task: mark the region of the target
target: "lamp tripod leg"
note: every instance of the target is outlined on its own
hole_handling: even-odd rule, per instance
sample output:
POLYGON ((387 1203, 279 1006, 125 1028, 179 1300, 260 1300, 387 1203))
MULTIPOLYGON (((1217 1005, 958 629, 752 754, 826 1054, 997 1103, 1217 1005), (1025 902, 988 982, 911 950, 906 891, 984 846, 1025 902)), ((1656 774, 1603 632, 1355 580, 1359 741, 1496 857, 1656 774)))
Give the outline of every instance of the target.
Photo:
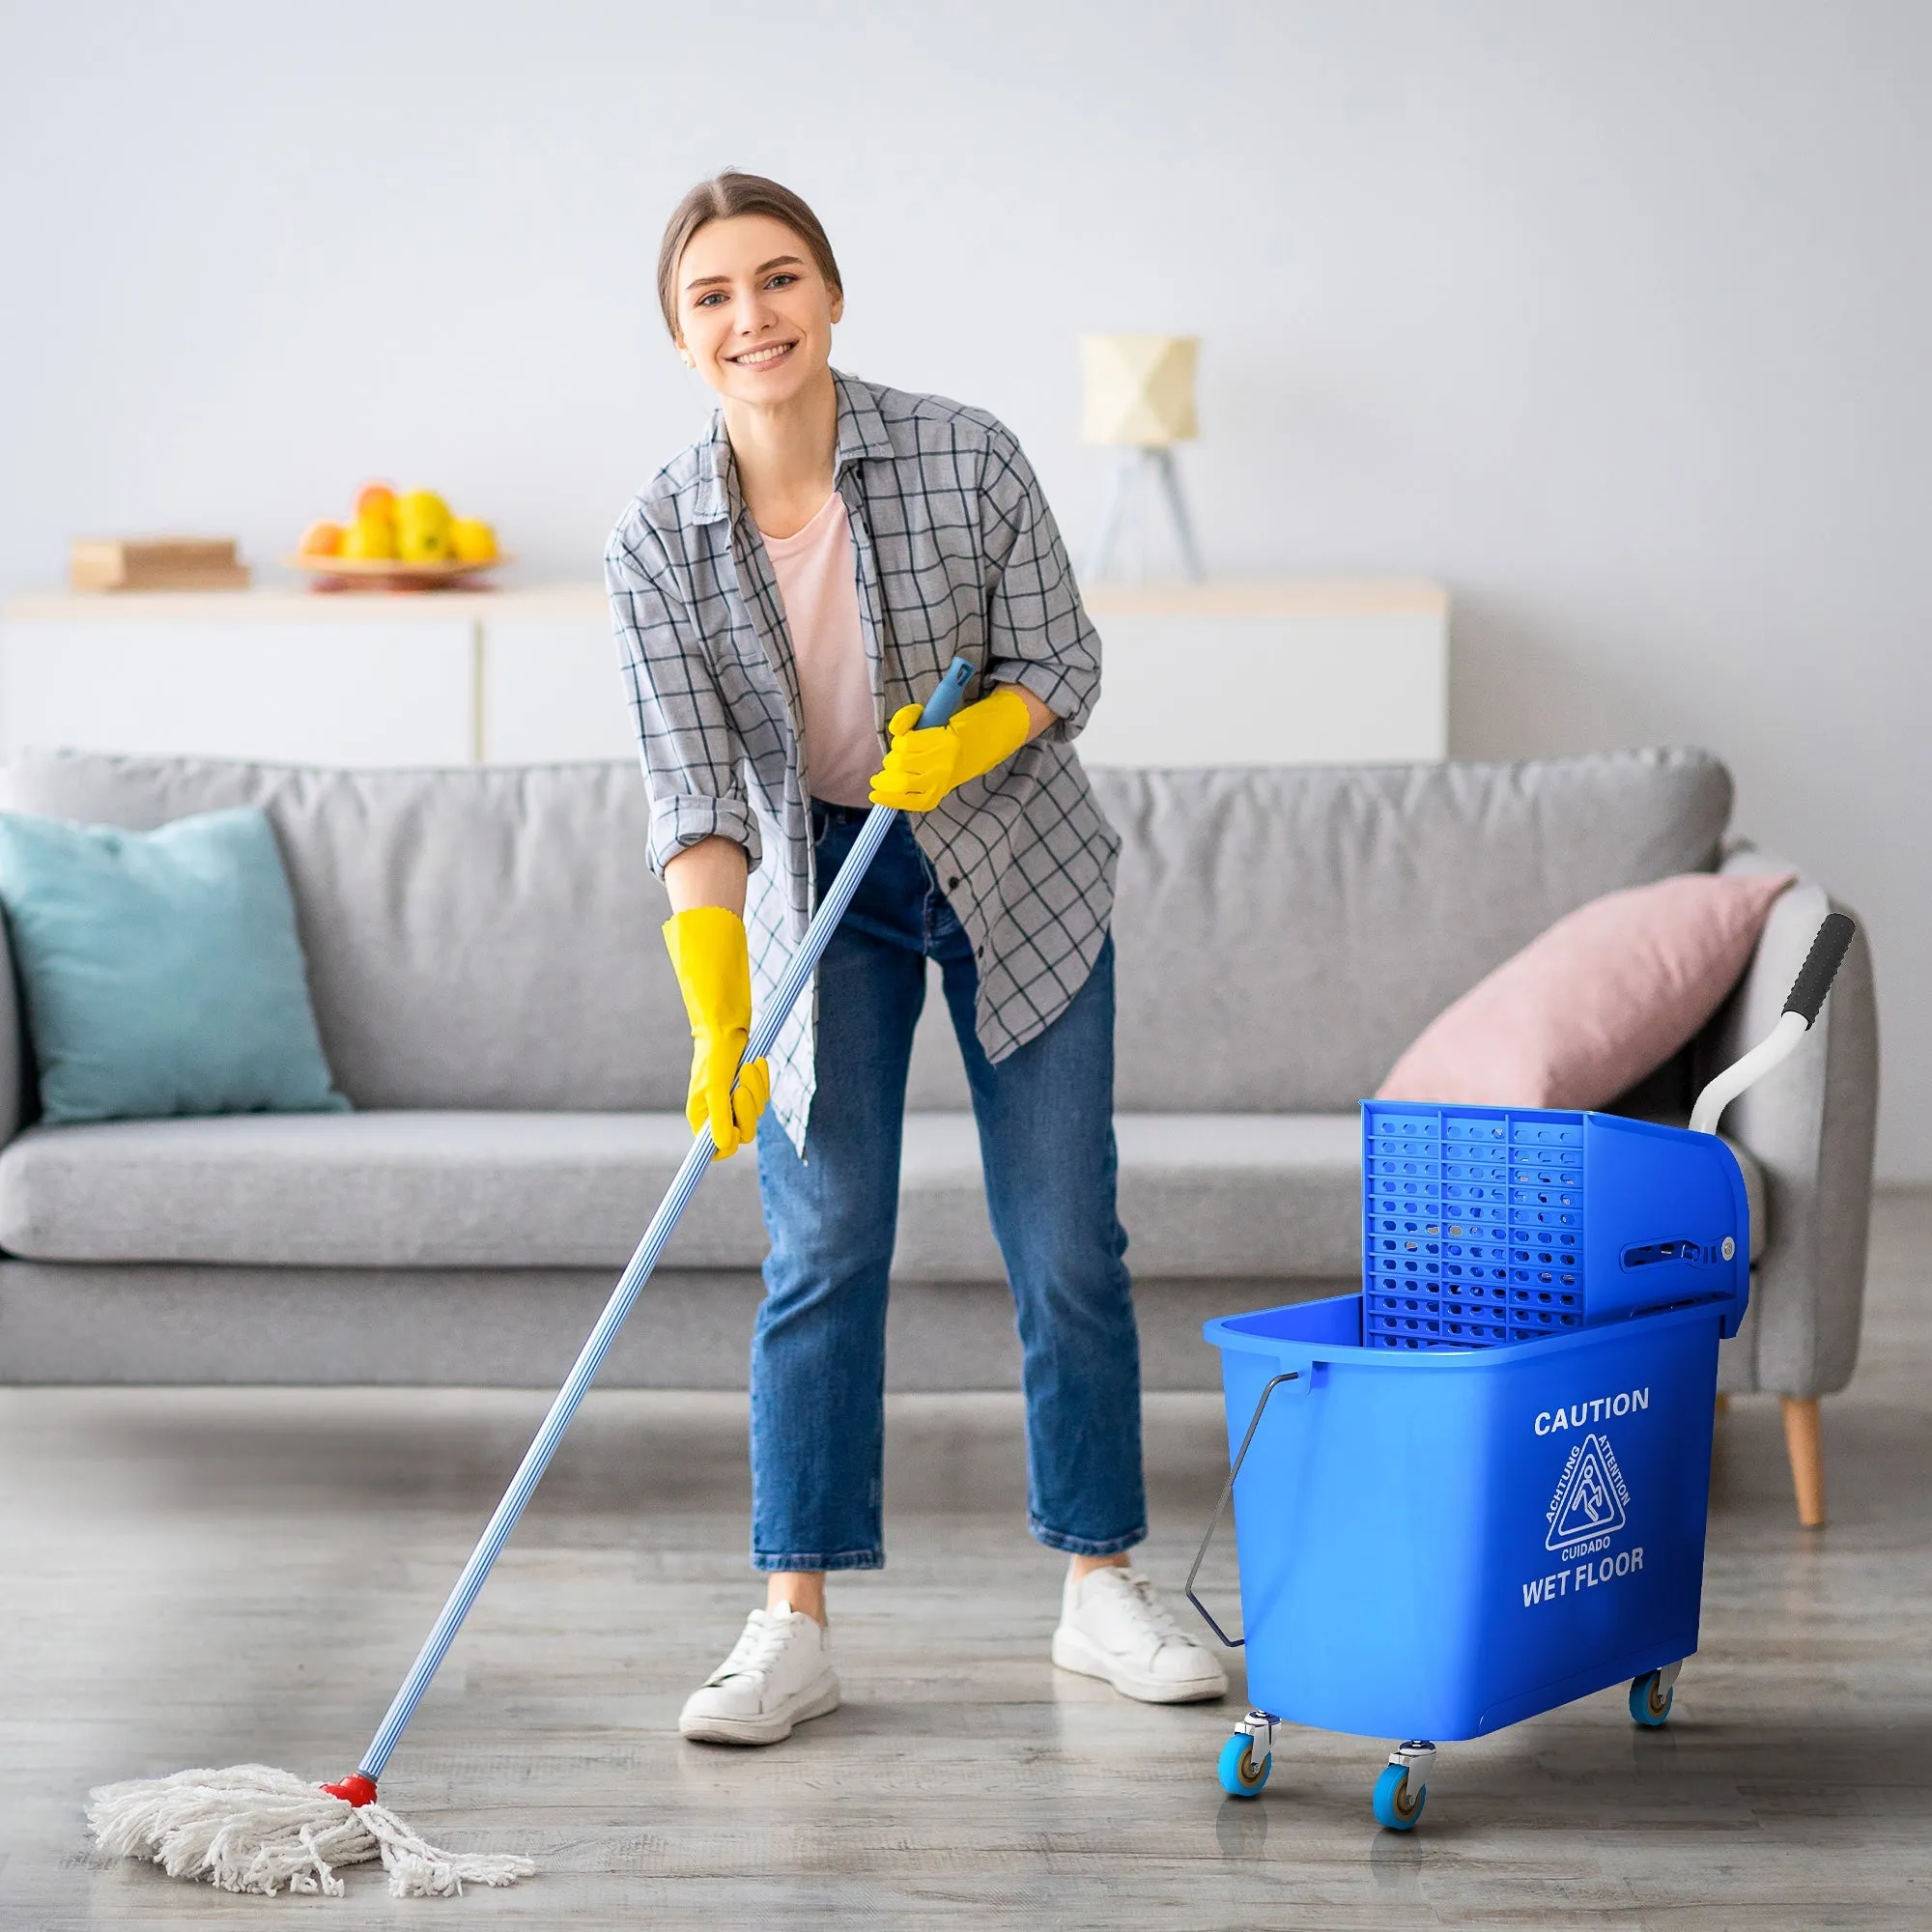
POLYGON ((1179 544, 1189 577, 1198 582, 1206 577, 1195 540, 1172 449, 1162 447, 1146 452, 1152 460, 1174 525, 1179 544))

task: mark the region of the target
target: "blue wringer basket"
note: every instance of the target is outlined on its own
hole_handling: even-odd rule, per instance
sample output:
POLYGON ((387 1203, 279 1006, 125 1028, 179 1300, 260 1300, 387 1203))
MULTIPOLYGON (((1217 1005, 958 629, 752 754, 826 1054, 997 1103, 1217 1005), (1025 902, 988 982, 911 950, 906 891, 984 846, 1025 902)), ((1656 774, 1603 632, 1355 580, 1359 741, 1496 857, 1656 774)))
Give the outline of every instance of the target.
POLYGON ((1251 1711, 1221 1752, 1221 1781, 1232 1796, 1255 1796, 1266 1779, 1277 1721, 1401 1739, 1375 1789, 1380 1823, 1408 1830, 1419 1815, 1436 1742, 1475 1737, 1629 1679, 1631 1716, 1645 1726, 1667 1719, 1678 1668, 1696 1648, 1719 1344, 1743 1319, 1749 1293, 1749 1212, 1739 1164, 1713 1130, 1726 1102, 1794 1049, 1814 1018, 1853 934, 1850 921, 1831 916, 1770 1039, 1705 1090, 1688 1131, 1597 1113, 1363 1103, 1363 1290, 1357 1294, 1221 1318, 1204 1331, 1221 1352, 1228 1422, 1244 1636, 1229 1637, 1193 1589, 1213 1523, 1188 1580, 1188 1596, 1224 1642, 1246 1645, 1251 1711))
POLYGON ((1743 1300, 1748 1296, 1748 1215, 1742 1175, 1730 1151, 1714 1137, 1607 1115, 1363 1102, 1363 1344, 1405 1350, 1491 1349, 1553 1336, 1677 1302, 1743 1300))

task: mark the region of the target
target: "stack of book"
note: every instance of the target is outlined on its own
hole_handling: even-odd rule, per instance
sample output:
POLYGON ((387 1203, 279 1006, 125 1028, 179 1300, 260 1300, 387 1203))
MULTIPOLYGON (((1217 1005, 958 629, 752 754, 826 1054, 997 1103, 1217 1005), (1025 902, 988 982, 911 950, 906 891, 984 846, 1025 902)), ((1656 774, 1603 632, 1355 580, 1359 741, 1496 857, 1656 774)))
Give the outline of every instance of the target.
POLYGON ((74 539, 70 548, 70 583, 75 591, 147 591, 237 589, 248 587, 251 573, 238 558, 235 539, 159 537, 136 539, 74 539))

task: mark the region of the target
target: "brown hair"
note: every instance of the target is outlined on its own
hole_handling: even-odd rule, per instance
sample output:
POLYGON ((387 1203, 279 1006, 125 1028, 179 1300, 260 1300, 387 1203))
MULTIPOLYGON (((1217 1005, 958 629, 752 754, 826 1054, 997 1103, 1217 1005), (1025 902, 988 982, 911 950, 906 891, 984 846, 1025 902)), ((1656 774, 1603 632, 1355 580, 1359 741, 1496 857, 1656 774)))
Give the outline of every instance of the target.
POLYGON ((730 168, 694 186, 680 201, 666 226, 658 261, 657 283, 664 319, 674 341, 677 337, 675 278, 680 258, 694 236, 710 221, 747 214, 766 214, 790 228, 802 241, 827 284, 842 292, 842 283, 831 244, 815 214, 799 195, 775 181, 730 168))

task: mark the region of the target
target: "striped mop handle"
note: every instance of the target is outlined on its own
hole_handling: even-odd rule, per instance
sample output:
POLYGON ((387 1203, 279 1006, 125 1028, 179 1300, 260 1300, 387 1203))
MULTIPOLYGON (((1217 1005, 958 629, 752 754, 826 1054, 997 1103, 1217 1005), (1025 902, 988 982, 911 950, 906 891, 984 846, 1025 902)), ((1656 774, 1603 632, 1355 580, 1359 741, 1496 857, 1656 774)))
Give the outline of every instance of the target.
MULTIPOLYGON (((374 1798, 374 1786, 541 1478, 677 1223, 712 1160, 715 1146, 708 1122, 697 1135, 490 1521, 484 1530, 357 1769, 356 1777, 329 1789, 356 1804, 374 1798)), ((774 998, 753 1030, 743 1059, 748 1062, 766 1057, 809 980, 896 814, 891 807, 871 808, 851 851, 822 898, 774 998)), ((958 707, 974 667, 955 657, 923 708, 921 729, 945 724, 958 707)))

